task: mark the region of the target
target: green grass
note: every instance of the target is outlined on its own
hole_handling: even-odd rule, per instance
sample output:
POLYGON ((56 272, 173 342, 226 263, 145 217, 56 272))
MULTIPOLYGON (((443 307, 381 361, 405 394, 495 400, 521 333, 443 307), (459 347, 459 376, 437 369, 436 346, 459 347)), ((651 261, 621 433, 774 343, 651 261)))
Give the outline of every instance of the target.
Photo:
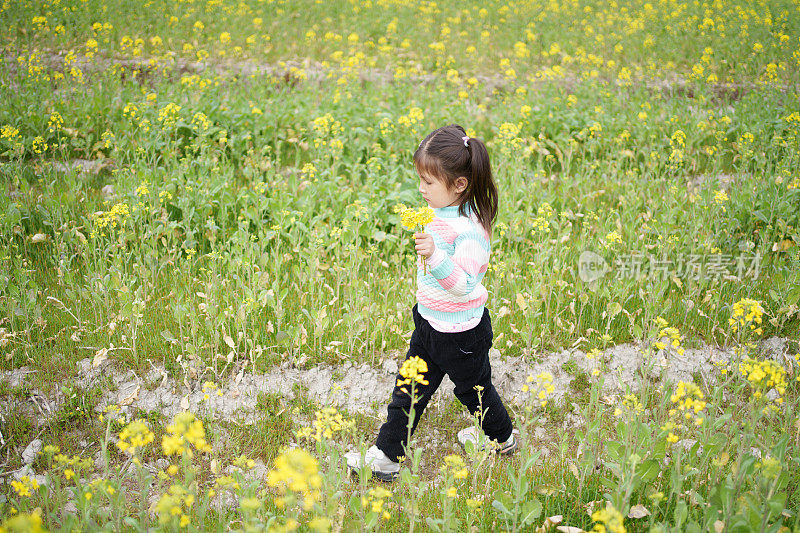
MULTIPOLYGON (((67 454, 94 457, 106 435, 96 405, 112 381, 101 379, 84 391, 74 383, 78 362, 105 347, 115 367, 142 375, 159 364, 178 382, 226 381, 246 361, 248 371, 265 371, 280 363, 377 365, 388 354, 407 349, 414 295, 414 253, 394 206, 420 204, 411 156, 422 137, 436 127, 456 122, 487 143, 501 200, 485 287, 500 354, 532 361, 548 351, 601 349, 631 341, 646 349, 660 336, 659 316, 678 329, 685 349, 709 344, 733 348, 771 335, 796 340, 800 332, 800 176, 800 117, 797 113, 800 10, 795 0, 728 4, 650 2, 502 3, 310 2, 198 2, 104 0, 4 3, 0 67, 0 242, 0 370, 34 369, 20 388, 0 382, 7 469, 18 468, 20 451, 36 436, 67 454), (764 309, 760 335, 735 333, 728 323, 735 301, 754 298, 764 309), (633 254, 671 264, 667 275, 624 276, 621 262, 633 254), (59 390, 66 400, 43 427, 26 402, 36 392, 52 398, 59 390), (586 283, 578 273, 583 251, 596 252, 612 268, 604 278, 586 283), (707 270, 715 257, 732 271, 758 254, 760 275, 719 276, 707 270), (678 270, 694 256, 707 268, 698 275, 678 270), (72 165, 86 159, 95 171, 72 165)), ((548 436, 517 457, 469 466, 486 499, 474 517, 477 530, 497 530, 503 524, 497 501, 524 475, 531 483, 525 501, 543 505, 535 527, 547 516, 563 514, 564 524, 592 528, 584 504, 605 498, 624 511, 640 502, 653 517, 624 521, 628 530, 712 528, 718 518, 731 530, 759 530, 766 503, 781 511, 767 517, 769 526, 797 527, 797 366, 783 360, 788 379, 779 416, 762 414, 758 396, 776 385, 747 380, 734 368, 708 382, 693 375, 709 403, 704 424, 679 435, 702 443, 703 453, 683 456, 685 471, 674 466, 678 447, 665 448, 675 383, 640 375, 636 399, 643 407, 622 424, 612 413, 629 391, 606 392, 595 377, 570 360, 562 367, 572 378, 564 403, 513 414, 516 425, 539 425, 548 436), (750 446, 778 461, 778 471, 749 457, 750 446), (543 446, 550 455, 525 468, 526 454, 543 446), (658 477, 652 476, 639 462, 658 461, 658 477), (586 419, 578 428, 563 430, 572 415, 586 419)), ((440 517, 449 500, 439 492, 441 456, 458 452, 454 434, 468 422, 459 403, 451 399, 425 413, 415 441, 426 450, 417 482, 393 484, 389 521, 371 524, 359 501, 370 486, 344 480, 336 454, 371 442, 384 413, 344 413, 354 426, 325 444, 302 442, 319 461, 324 490, 312 513, 328 516, 341 529, 407 529, 410 506, 418 496, 421 516, 440 517)), ((320 408, 299 385, 290 398, 259 394, 254 425, 203 418, 220 468, 244 453, 271 466, 320 408)), ((47 472, 59 485, 26 501, 5 484, 3 516, 41 506, 49 529, 100 529, 102 498, 72 520, 49 511, 67 502, 62 466, 47 472)), ((154 480, 151 497, 164 495, 174 479, 195 492, 200 509, 213 479, 210 456, 196 454, 197 482, 186 464, 172 480, 154 480)), ((139 514, 142 483, 128 479, 120 501, 107 502, 142 527, 167 527, 139 514)), ((211 529, 254 522, 255 514, 210 511, 193 514, 191 527, 211 529)), ((149 464, 159 459, 168 420, 158 412, 134 412, 155 434, 142 459, 149 464)), ((242 485, 240 492, 262 502, 261 519, 294 513, 275 506, 276 487, 242 485)), ((465 496, 454 500, 456 517, 471 517, 465 496)), ((114 466, 128 458, 109 442, 114 466)), ((41 473, 48 463, 40 456, 34 466, 41 473)))

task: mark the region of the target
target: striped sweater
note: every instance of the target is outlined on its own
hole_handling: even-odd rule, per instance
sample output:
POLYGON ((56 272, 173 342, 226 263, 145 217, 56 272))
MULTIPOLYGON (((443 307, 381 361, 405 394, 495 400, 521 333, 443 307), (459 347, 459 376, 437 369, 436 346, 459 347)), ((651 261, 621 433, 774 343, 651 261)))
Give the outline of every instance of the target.
POLYGON ((427 261, 428 273, 424 274, 422 258, 418 255, 417 282, 417 292, 418 312, 438 331, 451 333, 469 330, 480 322, 489 293, 481 283, 487 269, 490 253, 490 236, 483 228, 473 210, 467 204, 466 211, 468 216, 458 216, 458 205, 434 209, 434 218, 425 228, 425 232, 433 237, 436 250, 427 261))

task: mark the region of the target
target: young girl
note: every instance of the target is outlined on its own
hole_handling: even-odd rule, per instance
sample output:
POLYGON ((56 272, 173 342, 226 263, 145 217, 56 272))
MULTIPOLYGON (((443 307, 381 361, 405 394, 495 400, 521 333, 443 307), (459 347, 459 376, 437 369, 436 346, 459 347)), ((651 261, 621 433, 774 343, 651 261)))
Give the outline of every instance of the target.
MULTIPOLYGON (((497 213, 498 199, 486 148, 482 141, 468 137, 461 126, 451 125, 435 130, 425 137, 414 154, 414 163, 420 178, 419 191, 436 216, 425 228, 425 232, 415 234, 416 251, 427 263, 427 274, 420 257, 417 270, 417 303, 412 309, 415 326, 406 358, 418 356, 426 362, 428 370, 424 376, 428 384, 418 384, 413 431, 430 399, 446 374, 455 385, 454 394, 474 415, 483 410, 482 429, 501 454, 512 454, 517 446, 512 430, 512 422, 492 382, 488 353, 493 337, 489 311, 484 307, 488 294, 482 282, 489 261, 491 224, 497 213)), ((346 453, 349 468, 356 470, 365 464, 370 466, 375 476, 385 480, 393 480, 399 473, 399 458, 404 457, 411 397, 396 384, 389 404, 387 421, 382 425, 376 442, 363 457, 357 452, 346 453)), ((463 447, 468 441, 478 443, 478 434, 473 427, 458 431, 458 439, 463 447)))

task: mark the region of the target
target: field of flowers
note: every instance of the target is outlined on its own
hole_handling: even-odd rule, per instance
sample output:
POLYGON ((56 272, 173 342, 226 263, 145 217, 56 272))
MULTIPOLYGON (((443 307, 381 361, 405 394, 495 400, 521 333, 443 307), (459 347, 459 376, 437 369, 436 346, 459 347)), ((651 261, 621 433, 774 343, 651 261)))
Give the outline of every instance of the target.
POLYGON ((800 531, 800 2, 793 0, 443 2, 266 0, 4 0, 0 8, 0 178, 6 191, 0 199, 0 530, 242 530, 605 531, 800 531), (316 403, 304 395, 260 395, 254 424, 223 420, 186 408, 176 415, 99 403, 104 392, 118 385, 108 375, 86 388, 76 378, 81 360, 141 376, 157 366, 186 393, 225 397, 237 372, 381 363, 406 349, 413 323, 415 255, 397 207, 421 205, 411 155, 426 132, 456 122, 488 144, 501 199, 486 283, 499 355, 534 362, 567 349, 570 386, 556 401, 552 373, 532 373, 512 414, 523 444, 513 459, 456 447, 455 433, 466 420, 455 400, 427 411, 398 482, 389 486, 346 474, 343 452, 370 445, 384 406, 367 415, 316 403), (710 345, 731 355, 688 380, 673 382, 658 367, 710 345), (610 387, 609 352, 627 342, 645 355, 635 383, 610 387))

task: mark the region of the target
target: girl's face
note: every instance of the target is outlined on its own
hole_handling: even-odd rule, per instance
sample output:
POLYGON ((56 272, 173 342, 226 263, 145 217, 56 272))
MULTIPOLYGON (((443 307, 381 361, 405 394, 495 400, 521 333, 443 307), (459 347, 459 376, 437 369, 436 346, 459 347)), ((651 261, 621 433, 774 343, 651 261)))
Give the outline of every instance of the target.
POLYGON ((457 205, 458 200, 460 193, 466 186, 466 178, 459 177, 456 182, 456 187, 452 190, 448 190, 444 182, 432 177, 425 175, 420 175, 419 192, 431 208, 439 208, 457 205))

